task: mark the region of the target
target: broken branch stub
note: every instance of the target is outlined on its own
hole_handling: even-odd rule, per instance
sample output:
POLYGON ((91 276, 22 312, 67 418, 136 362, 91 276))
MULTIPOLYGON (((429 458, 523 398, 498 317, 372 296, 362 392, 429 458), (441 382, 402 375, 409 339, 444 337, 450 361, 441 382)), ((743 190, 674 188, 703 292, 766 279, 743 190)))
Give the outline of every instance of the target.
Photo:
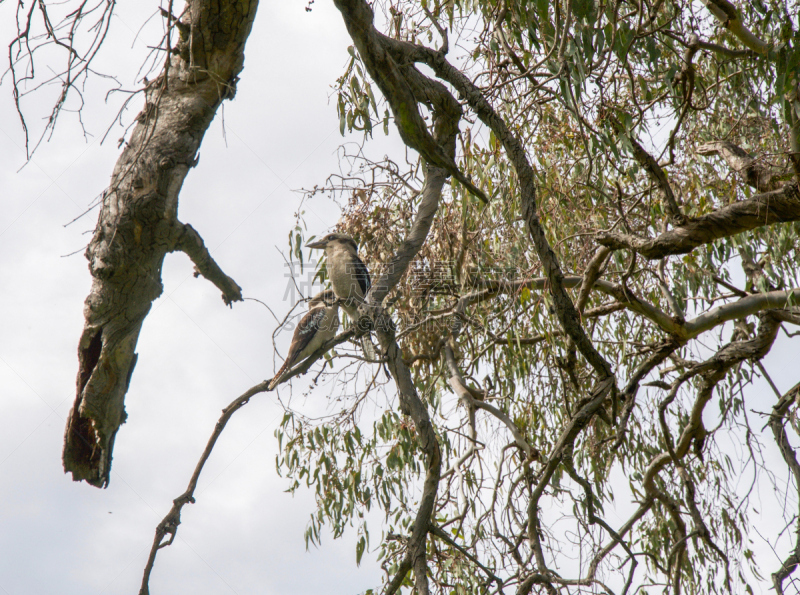
POLYGON ((160 76, 146 87, 146 100, 131 136, 113 170, 110 187, 106 190, 94 235, 86 253, 93 282, 84 307, 85 326, 79 342, 79 365, 75 402, 67 422, 63 455, 64 472, 71 472, 75 481, 84 480, 97 487, 108 486, 115 435, 126 417, 124 402, 137 357, 135 349, 141 327, 153 301, 162 293, 161 269, 166 253, 181 249, 194 261, 197 272, 212 281, 221 290, 226 305, 242 299, 240 287, 215 264, 196 231, 177 220, 178 195, 189 169, 196 164, 196 155, 204 135, 223 100, 234 96, 236 79, 244 63, 244 46, 256 14, 257 2, 230 1, 219 4, 191 0, 179 27, 181 39, 160 76))

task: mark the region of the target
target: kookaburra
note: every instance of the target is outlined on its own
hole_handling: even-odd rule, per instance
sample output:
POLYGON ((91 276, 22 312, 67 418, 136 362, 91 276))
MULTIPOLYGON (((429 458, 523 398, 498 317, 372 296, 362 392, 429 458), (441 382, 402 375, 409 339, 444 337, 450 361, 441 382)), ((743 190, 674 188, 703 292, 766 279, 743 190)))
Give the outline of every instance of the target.
POLYGON ((356 322, 358 318, 357 308, 362 304, 371 284, 370 276, 366 265, 362 262, 357 253, 358 247, 354 240, 348 235, 337 233, 331 233, 314 242, 307 244, 308 248, 325 249, 327 264, 327 272, 332 288, 352 322, 356 322))
MULTIPOLYGON (((359 319, 358 310, 371 286, 371 279, 367 268, 358 255, 358 247, 353 238, 345 234, 337 233, 331 233, 316 241, 305 245, 313 249, 325 249, 327 264, 327 273, 330 280, 332 289, 341 302, 342 306, 354 325, 359 319)), ((375 359, 375 351, 371 341, 367 335, 362 342, 367 356, 371 359, 375 359)))
POLYGON ((316 295, 309 303, 309 311, 303 316, 294 332, 288 355, 284 363, 269 384, 269 390, 273 390, 282 380, 283 375, 298 363, 311 355, 325 343, 336 335, 339 325, 338 309, 339 301, 333 290, 326 290, 316 295))

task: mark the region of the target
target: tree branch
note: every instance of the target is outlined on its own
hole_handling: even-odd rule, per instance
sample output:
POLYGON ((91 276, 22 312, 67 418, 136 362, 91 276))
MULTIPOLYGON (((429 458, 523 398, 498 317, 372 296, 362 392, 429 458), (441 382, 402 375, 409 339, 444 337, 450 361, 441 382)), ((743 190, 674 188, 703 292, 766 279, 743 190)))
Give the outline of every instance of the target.
POLYGON ((586 303, 587 303, 591 290, 595 283, 600 277, 602 273, 602 269, 607 259, 613 251, 603 246, 601 246, 597 251, 595 255, 586 267, 581 284, 578 298, 576 304, 576 308, 579 313, 583 315, 586 303))
POLYGON ((437 76, 451 84, 479 117, 494 133, 503 146, 516 172, 520 193, 522 215, 527 225, 529 233, 547 277, 557 316, 565 332, 574 342, 576 346, 602 380, 614 376, 610 365, 596 350, 581 325, 578 313, 563 286, 563 274, 558 260, 547 239, 537 213, 535 175, 522 144, 486 99, 478 87, 460 71, 451 65, 443 54, 422 46, 391 40, 393 52, 426 64, 433 69, 437 76))
POLYGON ((735 6, 727 0, 704 0, 705 5, 709 10, 720 22, 725 27, 743 43, 746 47, 760 55, 767 55, 771 49, 770 45, 759 38, 748 29, 742 22, 739 12, 735 6))
POLYGON ((368 71, 386 98, 394 114, 395 122, 402 139, 407 146, 415 150, 431 164, 446 170, 484 203, 490 200, 459 169, 454 160, 430 134, 418 108, 418 102, 425 102, 426 97, 418 92, 435 83, 402 60, 396 60, 388 50, 393 41, 376 30, 373 25, 374 15, 368 4, 362 0, 335 0, 335 4, 342 14, 349 33, 368 71), (423 80, 425 85, 419 86, 423 80))
POLYGON ((472 407, 486 411, 501 421, 510 431, 517 446, 526 454, 526 461, 534 460, 539 457, 539 452, 529 444, 516 425, 505 413, 485 401, 477 399, 473 396, 472 391, 465 381, 462 373, 458 366, 451 346, 448 343, 445 347, 446 362, 450 372, 449 385, 458 396, 472 407))
POLYGON ((269 382, 265 381, 252 387, 228 405, 223 411, 201 456, 191 477, 185 492, 173 500, 173 506, 156 528, 155 536, 144 572, 139 595, 149 595, 149 579, 159 550, 172 544, 176 536, 178 528, 181 522, 180 517, 182 508, 188 503, 195 504, 194 493, 201 473, 219 437, 233 414, 246 404, 255 395, 267 391, 269 382), (165 542, 165 536, 169 536, 165 542))
POLYGON ((196 164, 196 153, 221 101, 234 95, 236 78, 243 66, 245 42, 250 32, 258 3, 241 0, 226 0, 219 4, 189 0, 184 28, 188 30, 161 76, 146 87, 146 101, 130 139, 115 165, 110 186, 106 191, 94 236, 86 252, 93 283, 84 311, 86 322, 79 344, 79 368, 75 403, 67 422, 63 455, 64 468, 76 481, 85 480, 96 487, 108 486, 115 435, 125 419, 124 401, 136 360, 135 348, 141 328, 153 301, 162 293, 161 268, 165 255, 183 243, 200 263, 199 270, 223 286, 226 301, 238 298, 238 287, 208 260, 177 218, 178 196, 188 170, 196 164))
MULTIPOLYGON (((784 427, 784 419, 789 409, 800 393, 800 383, 798 383, 783 396, 774 407, 769 419, 769 425, 773 433, 774 438, 789 469, 794 479, 796 492, 800 497, 800 467, 798 463, 795 450, 790 443, 784 427)), ((800 564, 800 516, 798 516, 798 526, 794 549, 782 564, 780 569, 772 574, 773 585, 778 595, 783 595, 783 582, 800 564)))
POLYGON ((722 305, 698 316, 692 320, 686 322, 684 326, 688 337, 692 338, 727 321, 739 319, 765 310, 785 308, 789 302, 800 303, 800 288, 784 291, 774 291, 749 295, 734 302, 722 305))
POLYGON ((655 479, 659 471, 670 461, 682 459, 687 453, 692 443, 702 431, 702 417, 705 406, 710 399, 716 386, 733 366, 747 359, 761 359, 770 351, 781 324, 769 313, 760 314, 760 324, 756 337, 746 341, 733 341, 724 346, 712 357, 684 374, 676 381, 675 386, 699 374, 701 378, 698 389, 698 393, 680 436, 671 452, 658 454, 652 459, 644 475, 643 485, 649 497, 655 497, 659 491, 655 485, 655 479))
POLYGON ((777 175, 768 168, 760 164, 742 149, 731 142, 721 140, 700 145, 696 151, 701 156, 720 155, 732 170, 742 175, 746 183, 760 192, 768 192, 778 189, 777 175))
POLYGON ((791 182, 776 190, 756 195, 749 199, 734 203, 692 220, 685 224, 674 228, 653 239, 642 239, 631 235, 608 232, 599 233, 596 237, 597 242, 612 249, 630 249, 651 260, 657 260, 669 255, 686 254, 701 245, 710 243, 718 239, 731 236, 767 225, 800 220, 800 195, 796 182, 791 182))
POLYGON ((235 281, 224 273, 209 253, 200 235, 188 224, 183 224, 183 231, 176 248, 187 254, 195 265, 195 272, 193 276, 197 277, 201 275, 213 283, 222 293, 222 298, 226 305, 231 306, 234 301, 243 301, 241 289, 235 281))
POLYGON ((460 106, 443 85, 424 76, 403 56, 395 57, 390 50, 398 43, 374 29, 372 9, 362 0, 335 0, 351 36, 370 75, 380 88, 390 105, 403 141, 428 161, 422 201, 409 234, 393 255, 386 273, 376 282, 359 311, 362 316, 368 317, 377 335, 398 391, 401 411, 414 421, 421 449, 425 454, 426 476, 412 534, 408 541, 406 554, 385 590, 385 595, 391 595, 398 591, 409 570, 413 569, 416 591, 421 595, 428 595, 426 544, 441 473, 441 452, 426 406, 420 398, 397 341, 393 323, 381 306, 384 297, 393 289, 425 242, 439 204, 446 170, 480 199, 487 199, 458 169, 454 161, 455 143, 461 111, 460 106), (433 113, 433 136, 429 132, 416 107, 419 101, 431 106, 433 113))
MULTIPOLYGON (((654 157, 647 152, 630 131, 625 130, 621 123, 616 118, 610 117, 612 127, 618 136, 625 135, 632 146, 634 159, 646 172, 658 189, 664 209, 675 226, 683 224, 688 220, 680 210, 665 172, 654 157)), ((690 61, 687 68, 691 68, 690 61)))

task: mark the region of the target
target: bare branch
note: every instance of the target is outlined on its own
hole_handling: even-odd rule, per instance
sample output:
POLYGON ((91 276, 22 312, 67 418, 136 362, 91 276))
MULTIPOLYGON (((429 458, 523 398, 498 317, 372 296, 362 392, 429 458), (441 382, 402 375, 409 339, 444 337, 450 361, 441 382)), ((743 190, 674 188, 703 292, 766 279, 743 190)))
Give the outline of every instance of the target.
POLYGON ((195 277, 201 275, 213 283, 222 293, 223 301, 230 307, 234 301, 243 301, 241 289, 235 281, 224 273, 211 256, 199 234, 189 224, 184 224, 182 234, 177 244, 176 248, 186 253, 192 260, 195 265, 195 277))
MULTIPOLYGON (((788 467, 794 479, 796 495, 800 496, 800 465, 797 460, 795 450, 790 443, 784 427, 784 419, 791 405, 795 403, 800 393, 800 382, 782 396, 774 407, 769 419, 769 425, 782 456, 788 467)), ((798 515, 795 544, 792 552, 783 562, 780 569, 772 574, 773 585, 778 595, 783 595, 783 582, 800 564, 800 513, 798 515)))
POLYGON ((251 398, 257 394, 267 391, 269 382, 265 381, 252 387, 228 405, 223 411, 195 468, 185 492, 173 500, 173 506, 167 514, 157 526, 154 540, 144 572, 139 595, 149 595, 149 579, 159 550, 172 544, 176 536, 178 528, 181 522, 180 517, 182 508, 188 503, 195 503, 194 493, 201 473, 219 437, 233 414, 249 402, 251 398), (163 539, 168 536, 167 541, 163 539))
POLYGON ((451 375, 448 382, 456 394, 473 408, 485 410, 498 419, 509 429, 518 447, 525 452, 526 461, 532 461, 538 458, 538 450, 534 448, 527 442, 517 426, 505 413, 481 399, 474 398, 471 388, 466 383, 455 359, 454 353, 450 345, 445 345, 446 362, 451 375))
POLYGON ((701 379, 698 393, 681 434, 670 453, 662 453, 653 457, 644 475, 643 484, 648 495, 655 498, 659 491, 655 484, 655 479, 660 470, 671 461, 682 459, 688 452, 694 440, 702 437, 704 430, 702 424, 702 417, 704 409, 711 397, 716 386, 732 366, 748 359, 760 359, 768 353, 773 344, 780 326, 779 322, 768 313, 761 314, 761 322, 756 337, 746 341, 734 341, 724 346, 713 356, 700 365, 683 374, 676 382, 676 386, 692 377, 700 375, 701 379))
POLYGON ((194 256, 199 270, 221 285, 227 301, 238 298, 238 287, 213 265, 187 228, 177 220, 178 195, 188 171, 196 162, 197 149, 222 100, 233 96, 235 80, 243 65, 245 42, 251 29, 258 3, 232 0, 215 7, 199 1, 188 2, 186 29, 190 31, 172 56, 170 69, 147 87, 145 106, 130 139, 115 165, 110 187, 105 194, 95 233, 86 253, 94 283, 84 311, 86 322, 79 346, 79 369, 75 402, 67 424, 63 456, 64 471, 99 488, 108 485, 115 435, 125 418, 124 401, 136 359, 135 349, 141 327, 153 301, 162 293, 161 268, 165 254, 181 246, 194 256), (217 10, 237 15, 229 23, 208 12, 217 10))

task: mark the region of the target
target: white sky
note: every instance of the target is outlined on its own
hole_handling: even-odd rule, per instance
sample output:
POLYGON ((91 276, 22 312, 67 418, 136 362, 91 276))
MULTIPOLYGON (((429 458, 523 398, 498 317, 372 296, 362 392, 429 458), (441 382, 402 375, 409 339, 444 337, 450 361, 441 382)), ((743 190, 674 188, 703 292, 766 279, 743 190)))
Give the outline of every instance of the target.
MULTIPOLYGON (((74 399, 77 342, 83 326, 82 307, 91 282, 83 252, 98 211, 65 228, 106 186, 118 153, 115 131, 104 146, 99 141, 119 107, 120 97, 105 105, 101 87, 89 85, 84 119, 92 136, 85 141, 73 115, 64 113, 56 133, 24 169, 23 139, 7 82, 0 91, 0 396, 0 594, 136 594, 157 523, 184 488, 222 408, 253 384, 273 375, 272 318, 262 306, 250 301, 225 308, 217 289, 205 280, 193 278, 190 260, 182 254, 167 255, 163 277, 165 290, 145 322, 138 346, 139 359, 125 404, 130 418, 117 435, 110 487, 101 491, 63 475, 60 456, 65 419, 74 399)), ((305 1, 262 3, 248 46, 236 100, 225 104, 226 145, 218 115, 201 146, 199 166, 189 173, 181 195, 179 218, 197 228, 220 266, 242 286, 246 296, 266 301, 280 317, 291 305, 283 301, 288 280, 279 248, 284 251, 300 195, 292 190, 320 184, 337 169, 336 148, 342 143, 334 104, 328 101, 331 86, 347 61, 350 40, 331 2, 317 2, 307 14, 305 1)), ((289 483, 275 474, 276 442, 272 434, 283 412, 271 395, 260 395, 232 418, 200 480, 196 504, 185 506, 176 543, 159 554, 151 582, 152 593, 249 594, 360 593, 380 583, 378 565, 366 554, 360 570, 355 567, 354 530, 338 543, 326 536, 322 549, 306 552, 302 535, 314 502, 306 490, 293 497, 283 492, 289 483)), ((156 6, 155 2, 120 4, 98 70, 117 73, 126 88, 135 87, 133 79, 149 45, 156 45, 161 26, 157 17, 132 41, 156 6)), ((795 382, 796 357, 782 339, 764 362, 783 391, 795 382)), ((318 234, 337 223, 337 206, 320 197, 304 205, 309 232, 318 234)), ((0 5, 0 39, 11 40, 14 2, 0 5)), ((747 409, 768 410, 775 398, 762 386, 747 409)), ((377 131, 375 154, 401 149, 395 134, 387 140, 377 131)), ((777 559, 760 543, 752 548, 763 551, 766 576, 777 567, 777 559)), ((777 514, 763 525, 766 536, 783 528, 777 514)), ((33 103, 31 115, 43 116, 44 102, 33 103)), ((125 122, 130 122, 142 103, 137 99, 125 122)))

